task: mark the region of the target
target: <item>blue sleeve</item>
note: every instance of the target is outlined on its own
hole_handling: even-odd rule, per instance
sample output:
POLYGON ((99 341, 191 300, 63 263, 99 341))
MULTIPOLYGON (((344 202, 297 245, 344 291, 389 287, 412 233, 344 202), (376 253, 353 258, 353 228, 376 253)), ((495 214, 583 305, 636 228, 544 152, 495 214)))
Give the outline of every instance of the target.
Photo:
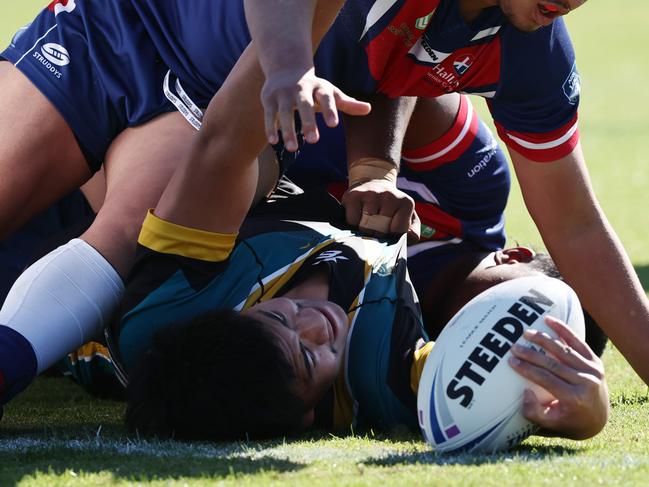
POLYGON ((489 104, 500 136, 506 144, 534 160, 544 161, 553 160, 565 155, 573 149, 579 139, 576 124, 580 90, 580 79, 576 67, 574 50, 563 19, 558 19, 552 24, 533 33, 523 33, 510 27, 502 34, 502 69, 499 90, 489 104))

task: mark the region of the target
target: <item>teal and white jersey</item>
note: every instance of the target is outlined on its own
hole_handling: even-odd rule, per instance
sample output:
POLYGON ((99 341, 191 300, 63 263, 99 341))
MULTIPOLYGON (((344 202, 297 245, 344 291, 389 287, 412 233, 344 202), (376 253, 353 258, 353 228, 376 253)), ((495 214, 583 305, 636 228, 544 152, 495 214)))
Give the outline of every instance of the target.
POLYGON ((324 191, 293 196, 261 205, 246 220, 238 236, 213 234, 172 224, 149 214, 141 231, 137 263, 128 281, 121 321, 108 332, 108 341, 117 369, 123 379, 145 353, 157 331, 173 323, 186 321, 205 312, 224 307, 239 310, 281 295, 321 266, 327 266, 330 278, 330 299, 348 311, 349 333, 343 368, 335 385, 318 408, 318 425, 343 431, 351 427, 387 430, 404 425, 416 430, 416 397, 411 385, 414 351, 423 345, 425 338, 418 302, 406 271, 406 237, 389 241, 359 236, 346 226, 342 206, 324 191))

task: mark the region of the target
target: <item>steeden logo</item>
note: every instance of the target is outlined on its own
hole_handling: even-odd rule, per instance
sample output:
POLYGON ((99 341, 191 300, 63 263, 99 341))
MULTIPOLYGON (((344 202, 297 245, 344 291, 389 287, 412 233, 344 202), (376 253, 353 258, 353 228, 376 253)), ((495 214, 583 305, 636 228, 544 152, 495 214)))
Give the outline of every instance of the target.
POLYGON ((58 44, 54 43, 47 43, 41 47, 41 51, 44 57, 49 61, 54 64, 58 66, 67 66, 70 62, 70 56, 67 50, 62 46, 58 44))

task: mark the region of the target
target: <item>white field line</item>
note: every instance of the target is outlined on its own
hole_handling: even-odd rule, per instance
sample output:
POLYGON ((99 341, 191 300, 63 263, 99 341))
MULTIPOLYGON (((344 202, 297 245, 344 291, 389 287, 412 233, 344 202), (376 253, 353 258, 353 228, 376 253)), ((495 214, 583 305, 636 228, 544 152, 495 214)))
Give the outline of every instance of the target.
MULTIPOLYGON (((167 441, 129 440, 112 440, 99 437, 82 440, 76 439, 44 439, 21 437, 23 438, 0 439, 0 453, 18 454, 39 451, 75 451, 91 452, 96 454, 143 455, 159 458, 173 458, 222 459, 245 458, 253 460, 271 457, 279 459, 307 464, 315 462, 373 462, 393 456, 405 455, 407 462, 428 463, 439 465, 471 465, 477 460, 491 457, 469 454, 445 456, 433 454, 420 448, 393 448, 371 444, 366 447, 324 447, 319 443, 281 444, 269 447, 254 444, 236 443, 216 445, 167 441)), ((605 456, 551 456, 512 452, 508 454, 494 456, 492 461, 503 462, 509 466, 519 463, 537 462, 545 468, 558 467, 562 465, 582 465, 588 469, 598 468, 631 469, 649 466, 649 458, 642 454, 637 455, 620 452, 611 456, 611 452, 603 452, 605 456)), ((399 459, 395 458, 395 464, 400 464, 399 459)))
POLYGON ((157 457, 182 457, 209 458, 222 457, 227 458, 250 455, 251 450, 244 446, 230 445, 223 446, 198 444, 187 444, 176 442, 160 442, 136 440, 132 441, 126 440, 112 440, 100 438, 83 440, 20 438, 0 439, 0 453, 24 453, 36 450, 65 450, 119 454, 139 454, 157 457))
POLYGON ((184 443, 169 441, 125 440, 112 440, 99 437, 80 440, 49 438, 45 439, 21 437, 9 439, 0 439, 0 453, 27 453, 35 451, 49 451, 62 450, 112 454, 138 454, 161 458, 240 458, 257 459, 270 457, 304 463, 309 463, 317 460, 324 461, 348 460, 362 461, 370 458, 377 459, 400 453, 397 449, 373 446, 347 451, 338 447, 325 447, 314 444, 283 444, 266 447, 254 444, 234 443, 223 445, 215 445, 196 443, 184 443))

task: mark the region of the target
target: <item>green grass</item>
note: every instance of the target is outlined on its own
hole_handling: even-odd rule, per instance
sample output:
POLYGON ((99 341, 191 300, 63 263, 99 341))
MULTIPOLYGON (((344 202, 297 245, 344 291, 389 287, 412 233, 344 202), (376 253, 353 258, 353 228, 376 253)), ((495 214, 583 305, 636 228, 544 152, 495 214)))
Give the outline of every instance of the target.
MULTIPOLYGON (((260 443, 192 444, 150 442, 127 436, 121 424, 124 404, 93 399, 67 380, 43 378, 7 407, 0 428, 0 485, 103 485, 107 484, 198 485, 218 482, 225 485, 276 484, 317 485, 476 485, 485 486, 528 485, 646 485, 649 477, 649 438, 648 391, 615 349, 609 347, 604 355, 613 406, 611 420, 603 432, 595 438, 584 442, 533 437, 511 453, 495 456, 434 456, 416 436, 396 440, 373 436, 337 438, 327 435, 315 435, 292 440, 260 443)), ((644 285, 649 290, 649 218, 646 214, 649 167, 646 139, 649 129, 649 99, 643 82, 649 78, 649 61, 645 51, 649 38, 645 20, 649 15, 649 4, 642 0, 628 0, 622 9, 619 2, 590 2, 569 20, 577 50, 583 82, 580 128, 586 157, 599 200, 624 243, 644 285)), ((0 17, 0 42, 7 43, 16 27, 28 21, 46 2, 31 0, 7 2, 0 17)), ((521 202, 520 193, 515 186, 507 214, 510 237, 541 246, 541 242, 521 202)))

